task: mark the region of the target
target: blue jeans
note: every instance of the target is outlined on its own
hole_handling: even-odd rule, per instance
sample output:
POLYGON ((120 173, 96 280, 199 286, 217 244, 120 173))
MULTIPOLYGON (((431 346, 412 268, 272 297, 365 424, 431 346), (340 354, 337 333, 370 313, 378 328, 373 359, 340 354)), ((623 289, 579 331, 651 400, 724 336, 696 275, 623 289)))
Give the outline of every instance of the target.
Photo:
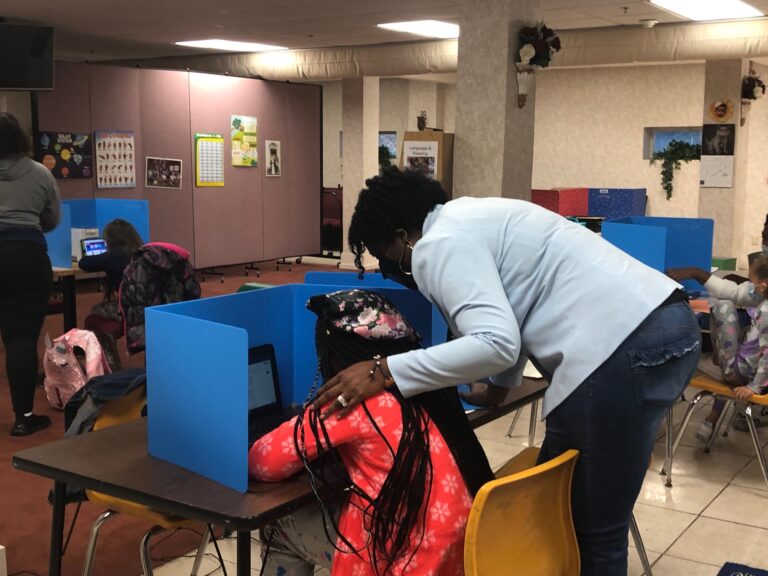
POLYGON ((626 576, 629 521, 652 454, 656 433, 665 414, 683 391, 694 373, 700 352, 700 333, 696 318, 687 303, 680 302, 657 308, 644 321, 594 373, 547 417, 546 434, 539 458, 540 463, 549 460, 570 449, 578 449, 580 453, 574 473, 572 492, 573 517, 580 550, 582 576, 626 576))

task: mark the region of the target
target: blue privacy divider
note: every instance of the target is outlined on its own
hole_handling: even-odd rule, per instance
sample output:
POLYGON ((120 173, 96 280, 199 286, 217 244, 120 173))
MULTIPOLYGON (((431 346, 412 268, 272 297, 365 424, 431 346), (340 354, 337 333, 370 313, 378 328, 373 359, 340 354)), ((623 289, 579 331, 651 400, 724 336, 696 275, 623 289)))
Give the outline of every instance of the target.
POLYGON ((71 268, 72 264, 71 233, 71 208, 64 203, 61 206, 61 217, 59 225, 52 231, 44 235, 48 246, 48 255, 51 261, 52 266, 56 267, 71 268))
MULTIPOLYGON (((714 225, 713 219, 687 218, 633 217, 603 222, 602 237, 637 259, 660 271, 672 268, 693 266, 709 271, 711 266, 714 225), (666 240, 662 250, 660 239, 665 236, 666 240)), ((689 290, 702 290, 702 286, 697 281, 687 280, 682 283, 689 290)))
POLYGON ((622 250, 650 267, 663 272, 665 267, 667 236, 667 231, 664 227, 633 224, 628 219, 605 221, 602 226, 602 237, 622 250))
POLYGON ((141 200, 111 199, 97 199, 66 200, 62 202, 72 208, 72 226, 78 228, 98 228, 101 235, 107 223, 116 218, 121 218, 128 221, 134 226, 144 242, 150 242, 149 201, 141 200))
MULTIPOLYGON (((305 284, 278 286, 265 290, 251 291, 146 309, 146 354, 148 385, 149 450, 152 455, 189 469, 239 491, 246 491, 247 484, 247 348, 270 343, 275 347, 283 404, 301 403, 307 396, 317 369, 314 341, 315 315, 304 307, 310 296, 337 291, 339 286, 305 284)), ((376 288, 379 292, 394 301, 422 335, 425 345, 432 345, 432 310, 428 302, 417 292, 396 288, 376 288)))

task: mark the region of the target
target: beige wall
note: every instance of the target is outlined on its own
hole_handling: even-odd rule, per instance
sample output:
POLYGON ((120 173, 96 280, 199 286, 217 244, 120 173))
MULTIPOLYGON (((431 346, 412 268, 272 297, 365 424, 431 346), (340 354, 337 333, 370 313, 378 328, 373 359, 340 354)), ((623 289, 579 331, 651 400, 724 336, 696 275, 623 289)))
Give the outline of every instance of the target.
POLYGON ((392 163, 398 164, 404 134, 408 129, 408 118, 410 83, 408 79, 382 79, 380 83, 380 131, 397 131, 397 157, 392 163))
POLYGON ((648 214, 656 216, 698 217, 699 161, 684 166, 675 174, 673 198, 668 202, 661 187, 660 168, 643 159, 644 127, 700 126, 703 107, 704 83, 704 64, 688 64, 669 66, 650 66, 557 70, 546 70, 537 75, 533 188, 545 188, 571 186, 647 188, 649 198, 648 214))
POLYGON ((31 134, 32 127, 30 93, 26 91, 0 91, 0 112, 7 112, 13 114, 17 119, 24 130, 29 134, 31 134))

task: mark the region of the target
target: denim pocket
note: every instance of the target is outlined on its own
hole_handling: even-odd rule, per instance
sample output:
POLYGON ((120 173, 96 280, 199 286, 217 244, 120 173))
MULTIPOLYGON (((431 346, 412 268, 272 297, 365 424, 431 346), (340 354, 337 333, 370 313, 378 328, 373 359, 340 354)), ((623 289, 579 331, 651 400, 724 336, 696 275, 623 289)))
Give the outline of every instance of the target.
POLYGON ((629 351, 630 364, 639 402, 645 404, 659 406, 670 406, 683 391, 695 368, 699 355, 700 337, 689 335, 682 339, 659 347, 629 351))

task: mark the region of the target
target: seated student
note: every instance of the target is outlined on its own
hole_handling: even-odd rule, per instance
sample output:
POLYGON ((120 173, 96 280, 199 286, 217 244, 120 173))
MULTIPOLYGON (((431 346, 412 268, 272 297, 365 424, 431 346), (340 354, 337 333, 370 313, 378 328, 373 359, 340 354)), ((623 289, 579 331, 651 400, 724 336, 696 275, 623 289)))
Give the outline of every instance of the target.
MULTIPOLYGON (((319 412, 306 407, 305 412, 257 441, 249 451, 249 473, 254 479, 279 482, 318 459, 327 466, 343 467, 351 480, 348 500, 344 503, 338 521, 331 502, 318 495, 320 506, 300 510, 261 531, 265 574, 311 575, 316 564, 331 565, 332 575, 463 574, 463 542, 467 519, 475 491, 493 476, 484 453, 468 423, 455 388, 435 391, 405 400, 394 385, 355 408, 345 419, 334 416, 322 421, 319 412), (328 543, 332 533, 339 535, 335 543, 328 543), (325 525, 328 518, 333 529, 325 525)), ((307 307, 317 315, 316 344, 321 374, 325 381, 346 367, 363 360, 419 348, 419 336, 389 300, 375 293, 354 289, 311 298, 307 307)))
MULTIPOLYGON (((713 359, 719 366, 725 383, 733 387, 737 398, 746 401, 754 394, 764 394, 768 392, 768 299, 768 257, 760 256, 753 261, 749 270, 749 281, 740 284, 714 276, 704 270, 696 268, 684 268, 669 270, 668 274, 678 281, 691 278, 701 283, 711 296, 718 299, 711 309, 711 332, 713 344, 713 359), (745 307, 750 321, 749 327, 743 328, 740 322, 737 307, 745 307)), ((700 427, 696 435, 701 441, 708 442, 725 403, 716 400, 710 413, 700 427)))
POLYGON ((144 243, 135 228, 127 221, 119 218, 111 221, 104 227, 103 236, 108 250, 100 255, 84 256, 77 264, 85 272, 106 272, 106 283, 103 301, 92 308, 85 320, 84 327, 94 332, 99 340, 113 370, 121 368, 113 331, 116 322, 122 323, 116 296, 119 290, 123 277, 123 271, 130 262, 133 255, 144 243))

